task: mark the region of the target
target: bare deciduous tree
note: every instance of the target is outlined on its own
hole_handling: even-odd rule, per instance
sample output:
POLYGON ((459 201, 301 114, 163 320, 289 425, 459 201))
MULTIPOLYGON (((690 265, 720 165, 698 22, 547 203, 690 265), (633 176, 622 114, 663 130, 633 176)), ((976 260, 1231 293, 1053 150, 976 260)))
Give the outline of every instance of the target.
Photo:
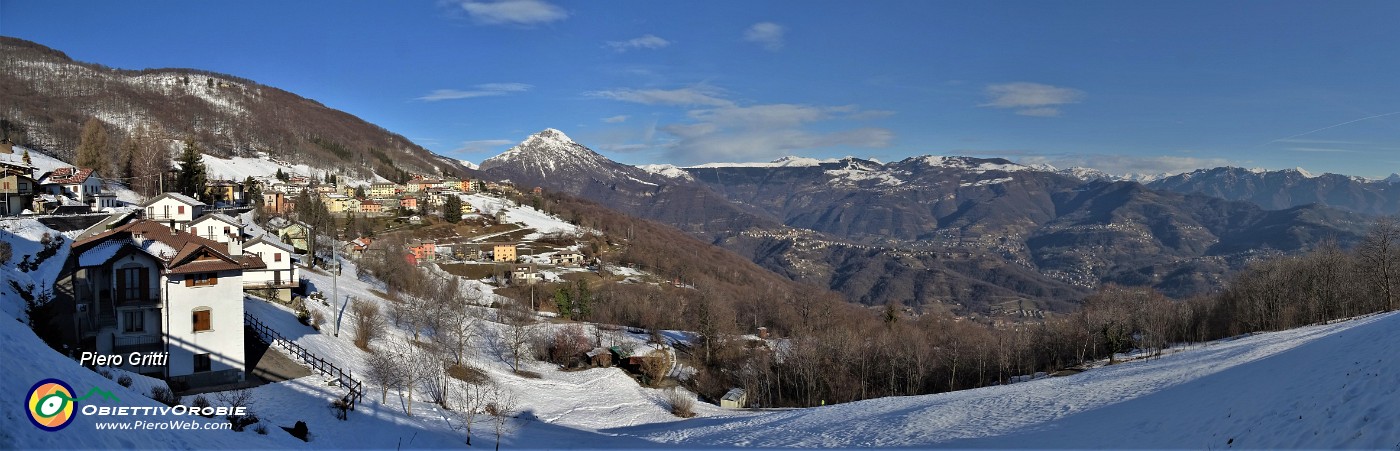
POLYGON ((509 432, 509 420, 516 414, 517 404, 517 399, 513 393, 498 386, 493 386, 490 401, 486 408, 486 413, 491 414, 496 441, 496 450, 500 449, 501 439, 505 433, 509 432))
POLYGON ((383 335, 385 326, 384 321, 377 305, 367 301, 356 299, 351 303, 351 310, 355 317, 355 333, 354 342, 356 346, 365 351, 369 351, 369 345, 371 341, 383 335))
POLYGON ((1400 283, 1400 217, 1386 216, 1377 219, 1363 240, 1357 247, 1356 252, 1366 272, 1380 296, 1381 305, 1389 312, 1396 309, 1396 299, 1400 292, 1396 285, 1400 283))
POLYGON ((403 384, 400 371, 394 355, 391 351, 382 350, 377 352, 370 352, 364 357, 367 370, 365 375, 367 381, 381 388, 381 403, 387 402, 387 392, 392 387, 399 387, 403 384))

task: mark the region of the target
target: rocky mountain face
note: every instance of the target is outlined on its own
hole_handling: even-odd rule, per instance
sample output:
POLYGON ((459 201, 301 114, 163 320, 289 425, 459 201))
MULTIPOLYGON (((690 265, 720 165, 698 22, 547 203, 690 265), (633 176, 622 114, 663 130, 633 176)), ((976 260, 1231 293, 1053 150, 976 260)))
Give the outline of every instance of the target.
POLYGON ((1319 204, 1354 212, 1376 215, 1388 215, 1400 213, 1400 185, 1396 185, 1393 179, 1374 181, 1356 177, 1328 173, 1316 176, 1300 169, 1273 171, 1254 170, 1235 167, 1221 167, 1201 170, 1168 177, 1149 183, 1150 188, 1183 193, 1196 193, 1227 199, 1248 201, 1269 209, 1282 209, 1311 204, 1319 204))
POLYGON ((1251 203, 1150 189, 1136 182, 1086 181, 1054 168, 1018 165, 1003 159, 926 156, 888 163, 852 158, 825 160, 786 158, 769 163, 713 164, 684 168, 662 165, 635 167, 614 163, 549 129, 482 165, 486 173, 575 194, 637 215, 666 222, 703 236, 789 278, 828 287, 859 303, 876 304, 891 302, 970 313, 1021 313, 1062 309, 1104 282, 1154 286, 1176 296, 1218 288, 1225 274, 1260 253, 1305 250, 1324 238, 1355 241, 1367 222, 1361 215, 1314 205, 1270 211, 1251 203), (714 215, 737 215, 743 220, 714 221, 714 215))
POLYGON ((61 52, 26 40, 0 36, 0 131, 15 143, 38 149, 71 162, 83 123, 94 117, 106 124, 113 148, 142 125, 149 130, 150 138, 176 150, 185 139, 193 139, 207 153, 218 156, 251 156, 260 153, 291 163, 303 163, 367 179, 372 173, 391 178, 402 172, 439 173, 468 173, 462 163, 436 155, 400 136, 356 117, 286 91, 229 75, 190 69, 121 70, 73 60, 61 52))

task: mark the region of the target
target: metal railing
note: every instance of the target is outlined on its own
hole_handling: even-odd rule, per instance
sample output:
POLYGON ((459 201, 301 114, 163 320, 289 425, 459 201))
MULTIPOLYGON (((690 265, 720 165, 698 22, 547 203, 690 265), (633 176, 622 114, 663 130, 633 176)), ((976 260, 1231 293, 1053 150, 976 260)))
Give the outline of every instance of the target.
POLYGON ((288 340, 245 311, 245 323, 253 329, 260 339, 271 346, 276 345, 307 364, 317 371, 331 377, 335 377, 338 384, 349 389, 349 393, 341 400, 348 405, 349 410, 353 410, 363 397, 363 387, 361 382, 353 378, 351 373, 344 371, 339 367, 312 353, 293 341, 288 340))

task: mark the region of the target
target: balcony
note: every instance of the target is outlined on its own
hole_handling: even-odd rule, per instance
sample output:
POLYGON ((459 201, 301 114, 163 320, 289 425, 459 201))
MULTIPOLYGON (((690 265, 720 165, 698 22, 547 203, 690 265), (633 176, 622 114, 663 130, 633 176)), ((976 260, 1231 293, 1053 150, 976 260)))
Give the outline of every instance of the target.
POLYGON ((150 289, 146 290, 136 289, 126 289, 115 291, 115 299, 110 298, 111 292, 102 290, 103 300, 114 300, 117 307, 163 307, 159 289, 150 289))
POLYGON ((112 337, 112 348, 114 353, 119 354, 129 354, 133 352, 144 353, 164 351, 163 343, 159 334, 141 335, 118 335, 114 334, 112 337))

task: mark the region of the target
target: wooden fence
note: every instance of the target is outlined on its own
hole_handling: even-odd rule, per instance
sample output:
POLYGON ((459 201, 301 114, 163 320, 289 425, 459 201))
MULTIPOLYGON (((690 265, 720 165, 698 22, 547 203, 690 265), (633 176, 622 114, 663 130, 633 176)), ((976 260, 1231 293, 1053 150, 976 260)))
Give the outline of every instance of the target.
POLYGON ((296 358, 307 364, 317 371, 327 376, 335 377, 339 385, 348 388, 349 392, 342 400, 348 405, 349 410, 353 410, 363 397, 363 387, 361 382, 353 378, 351 373, 346 371, 307 350, 298 344, 285 338, 250 314, 245 313, 245 323, 249 326, 258 334, 259 338, 270 346, 275 345, 280 347, 296 358))

